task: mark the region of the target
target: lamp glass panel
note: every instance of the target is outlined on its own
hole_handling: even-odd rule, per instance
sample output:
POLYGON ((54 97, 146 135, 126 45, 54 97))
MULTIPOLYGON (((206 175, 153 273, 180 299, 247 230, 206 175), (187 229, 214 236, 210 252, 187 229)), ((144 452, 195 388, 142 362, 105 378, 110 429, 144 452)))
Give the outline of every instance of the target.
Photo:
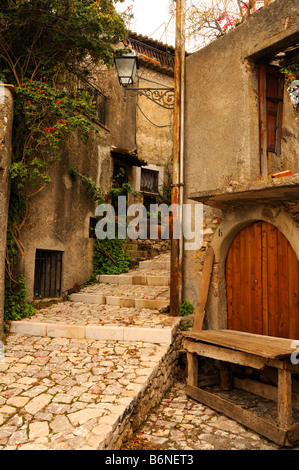
POLYGON ((136 75, 137 70, 136 61, 136 57, 132 56, 133 57, 119 57, 115 59, 115 61, 118 73, 120 83, 125 86, 126 85, 132 84, 136 75))

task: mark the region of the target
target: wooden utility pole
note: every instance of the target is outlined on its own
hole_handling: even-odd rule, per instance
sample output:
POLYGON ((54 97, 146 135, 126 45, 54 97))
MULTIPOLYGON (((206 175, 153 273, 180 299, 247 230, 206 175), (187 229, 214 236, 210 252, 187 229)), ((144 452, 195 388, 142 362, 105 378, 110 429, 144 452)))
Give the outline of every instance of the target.
MULTIPOLYGON (((186 0, 176 0, 176 30, 175 53, 174 88, 174 135, 173 139, 174 145, 173 152, 173 170, 172 193, 172 205, 179 205, 181 201, 180 195, 181 185, 180 165, 181 161, 181 122, 182 118, 181 114, 182 96, 182 69, 183 63, 182 59, 184 50, 183 43, 183 20, 184 16, 183 11, 186 0)), ((171 243, 171 268, 170 291, 170 314, 176 316, 180 314, 181 294, 181 278, 180 247, 181 244, 179 239, 174 239, 172 236, 171 243)), ((180 216, 180 211, 173 211, 172 235, 173 235, 173 227, 178 227, 181 225, 180 216)), ((181 232, 181 237, 184 235, 181 232)))

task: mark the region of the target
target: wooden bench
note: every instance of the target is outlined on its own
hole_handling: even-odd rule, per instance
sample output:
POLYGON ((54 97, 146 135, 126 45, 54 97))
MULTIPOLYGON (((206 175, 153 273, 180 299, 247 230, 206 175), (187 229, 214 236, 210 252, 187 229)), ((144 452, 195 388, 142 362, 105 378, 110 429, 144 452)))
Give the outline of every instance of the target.
MULTIPOLYGON (((291 446, 299 440, 299 422, 293 423, 292 410, 292 373, 299 373, 299 365, 293 364, 290 356, 296 351, 292 344, 292 340, 254 334, 230 330, 206 330, 204 331, 192 331, 184 333, 183 345, 187 353, 188 370, 187 395, 200 402, 222 413, 236 421, 282 446, 291 446), (221 397, 210 391, 199 387, 198 378, 198 356, 211 358, 219 361, 221 390, 231 390, 235 387, 242 388, 240 382, 234 380, 231 364, 235 364, 262 371, 266 366, 276 369, 278 373, 277 388, 260 382, 245 381, 245 389, 255 394, 277 401, 277 420, 276 424, 255 414, 228 400, 221 397)), ((207 377, 200 382, 208 385, 214 380, 207 377)))

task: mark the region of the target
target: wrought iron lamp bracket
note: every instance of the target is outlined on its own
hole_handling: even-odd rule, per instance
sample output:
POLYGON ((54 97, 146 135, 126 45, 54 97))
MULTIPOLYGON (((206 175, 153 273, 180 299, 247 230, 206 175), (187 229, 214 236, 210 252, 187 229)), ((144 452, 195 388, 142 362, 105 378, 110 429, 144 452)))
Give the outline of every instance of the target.
POLYGON ((174 88, 133 88, 125 87, 124 96, 125 102, 127 98, 127 91, 132 91, 136 93, 141 96, 144 96, 152 101, 161 107, 169 110, 174 109, 174 88))

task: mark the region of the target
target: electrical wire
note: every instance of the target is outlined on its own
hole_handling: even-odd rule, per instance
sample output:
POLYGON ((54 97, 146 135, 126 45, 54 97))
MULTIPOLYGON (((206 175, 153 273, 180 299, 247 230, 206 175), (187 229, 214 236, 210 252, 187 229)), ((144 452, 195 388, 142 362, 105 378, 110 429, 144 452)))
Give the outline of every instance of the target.
POLYGON ((150 123, 156 127, 161 128, 170 127, 174 126, 172 124, 164 125, 158 125, 151 121, 145 114, 140 107, 138 103, 137 106, 139 110, 142 114, 150 123))

